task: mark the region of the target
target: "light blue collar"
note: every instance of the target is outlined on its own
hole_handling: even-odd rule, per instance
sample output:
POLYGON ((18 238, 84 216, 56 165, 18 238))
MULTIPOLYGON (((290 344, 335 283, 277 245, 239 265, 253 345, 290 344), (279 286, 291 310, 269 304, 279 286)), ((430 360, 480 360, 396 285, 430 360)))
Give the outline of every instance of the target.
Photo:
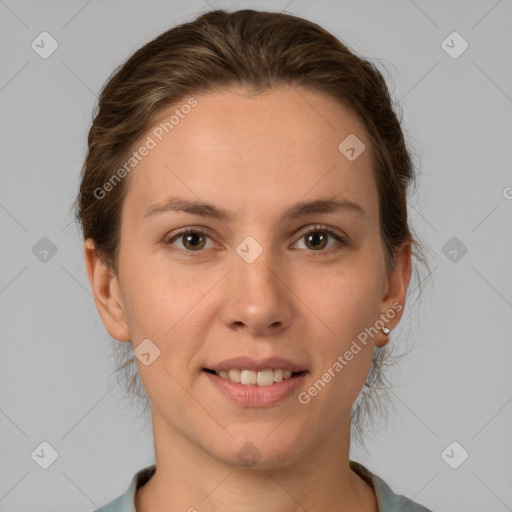
MULTIPOLYGON (((401 495, 395 494, 387 484, 379 477, 370 472, 366 467, 354 461, 349 461, 350 467, 373 487, 377 498, 378 508, 378 512, 431 512, 430 510, 420 505, 401 495)), ((136 512, 134 502, 136 489, 146 483, 154 473, 156 469, 156 465, 151 465, 139 471, 134 475, 128 488, 125 493, 94 512, 136 512)))

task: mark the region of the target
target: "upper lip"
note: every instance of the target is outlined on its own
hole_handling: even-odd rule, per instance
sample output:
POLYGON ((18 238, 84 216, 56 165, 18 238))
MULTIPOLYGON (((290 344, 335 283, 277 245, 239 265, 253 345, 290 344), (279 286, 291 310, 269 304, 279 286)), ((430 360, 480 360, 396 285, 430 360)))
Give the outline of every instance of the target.
POLYGON ((261 359, 257 359, 241 356, 221 361, 204 368, 216 371, 227 371, 231 369, 243 369, 256 371, 260 371, 268 369, 277 369, 290 370, 293 372, 301 372, 307 370, 303 366, 293 361, 278 357, 273 357, 261 359))

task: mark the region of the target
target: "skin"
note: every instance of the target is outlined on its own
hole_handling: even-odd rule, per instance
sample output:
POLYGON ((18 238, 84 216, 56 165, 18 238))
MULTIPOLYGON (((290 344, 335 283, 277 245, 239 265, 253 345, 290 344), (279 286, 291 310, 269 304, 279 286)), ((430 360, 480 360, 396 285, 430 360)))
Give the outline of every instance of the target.
MULTIPOLYGON (((132 171, 122 213, 119 268, 117 276, 97 257, 92 239, 83 244, 87 270, 99 313, 110 335, 121 342, 132 341, 134 348, 149 337, 161 353, 148 367, 137 360, 139 374, 151 402, 157 472, 136 494, 135 501, 137 512, 173 510, 282 512, 299 510, 378 511, 373 489, 349 467, 350 410, 367 377, 375 346, 383 346, 389 338, 380 331, 306 406, 297 401, 297 392, 272 407, 248 408, 237 405, 218 391, 201 370, 210 364, 241 355, 255 357, 279 356, 300 362, 309 371, 298 392, 307 390, 351 345, 357 336, 397 303, 403 306, 410 277, 411 244, 398 247, 395 269, 388 274, 379 229, 378 194, 372 170, 372 155, 369 138, 359 117, 326 95, 284 86, 254 96, 237 87, 195 96, 199 104, 132 171), (229 211, 234 219, 224 220, 171 211, 141 220, 148 207, 171 196, 211 203, 229 211), (364 216, 345 210, 328 213, 312 213, 293 220, 283 220, 283 212, 297 202, 333 196, 333 192, 362 206, 364 216), (349 161, 337 147, 350 134, 355 134, 367 147, 355 161, 349 161), (249 235, 264 249, 261 255, 250 265, 236 253, 236 247, 249 235), (318 249, 306 236, 319 223, 346 237, 346 245, 329 236, 318 249), (258 448, 262 458, 252 467, 244 466, 236 454, 248 441, 258 448), (205 238, 198 237, 199 250, 184 237, 174 238, 171 245, 163 245, 180 229, 189 227, 206 229, 205 238)), ((401 311, 384 325, 393 330, 401 318, 401 311)))

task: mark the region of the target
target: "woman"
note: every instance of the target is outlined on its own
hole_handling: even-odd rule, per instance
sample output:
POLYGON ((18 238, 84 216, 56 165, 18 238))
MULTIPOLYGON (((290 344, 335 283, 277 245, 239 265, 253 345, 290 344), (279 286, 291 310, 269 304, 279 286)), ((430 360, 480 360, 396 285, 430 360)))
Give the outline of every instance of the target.
POLYGON ((235 12, 213 11, 166 32, 140 49, 111 77, 102 92, 93 124, 77 204, 77 215, 83 227, 86 268, 99 312, 109 334, 118 341, 132 343, 139 375, 151 405, 156 464, 137 472, 125 494, 100 509, 105 511, 247 511, 322 510, 380 512, 428 510, 393 492, 383 480, 349 458, 350 433, 365 427, 358 423, 357 401, 378 379, 385 346, 402 315, 411 273, 411 254, 418 246, 407 224, 406 190, 415 173, 384 79, 375 67, 316 24, 285 14, 243 10, 235 12))

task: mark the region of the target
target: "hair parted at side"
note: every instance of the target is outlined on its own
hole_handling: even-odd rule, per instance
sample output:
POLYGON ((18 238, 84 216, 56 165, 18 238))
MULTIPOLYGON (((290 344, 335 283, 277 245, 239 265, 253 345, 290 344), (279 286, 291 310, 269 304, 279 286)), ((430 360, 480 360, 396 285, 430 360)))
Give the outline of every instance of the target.
MULTIPOLYGON (((327 94, 358 115, 367 130, 373 155, 374 173, 379 195, 380 228, 388 271, 393 268, 396 249, 404 242, 411 242, 414 257, 428 267, 421 244, 412 236, 407 213, 407 191, 415 177, 414 166, 384 78, 373 63, 357 55, 333 35, 315 23, 289 14, 244 9, 232 12, 217 10, 206 12, 190 22, 174 27, 143 46, 113 73, 102 89, 88 137, 88 151, 81 173, 81 183, 75 203, 75 216, 82 228, 84 240, 92 237, 99 256, 117 275, 119 251, 121 210, 130 181, 129 174, 101 199, 96 192, 122 167, 138 142, 166 110, 180 102, 186 102, 190 96, 240 84, 255 93, 285 85, 327 94)), ((352 432, 359 441, 363 441, 362 412, 371 413, 370 405, 375 404, 382 410, 380 398, 387 388, 383 368, 390 360, 387 347, 375 348, 371 369, 364 387, 353 408, 352 432)), ((117 369, 125 371, 125 386, 128 394, 142 398, 147 411, 148 401, 139 378, 130 344, 116 342, 114 351, 124 358, 117 369)))

